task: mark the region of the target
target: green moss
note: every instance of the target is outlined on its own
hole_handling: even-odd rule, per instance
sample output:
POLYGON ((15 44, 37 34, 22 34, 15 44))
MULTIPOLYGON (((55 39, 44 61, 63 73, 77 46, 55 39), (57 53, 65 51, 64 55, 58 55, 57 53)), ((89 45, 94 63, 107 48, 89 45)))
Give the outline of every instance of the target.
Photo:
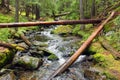
POLYGON ((96 42, 97 43, 92 43, 89 48, 88 50, 91 52, 91 51, 97 53, 103 53, 104 52, 104 48, 102 47, 100 43, 96 42))
POLYGON ((50 54, 52 55, 48 56, 48 60, 53 60, 51 61, 55 60, 58 60, 58 57, 54 54, 50 54))
POLYGON ((0 68, 4 66, 5 64, 6 66, 6 63, 10 62, 12 60, 13 56, 13 55, 12 51, 10 51, 7 49, 5 49, 4 52, 0 52, 0 68))
POLYGON ((51 33, 56 34, 63 34, 72 33, 72 26, 68 25, 65 26, 61 25, 63 26, 59 26, 55 29, 51 31, 51 33))
POLYGON ((96 53, 93 57, 96 62, 104 62, 105 60, 105 56, 104 55, 100 53, 96 53))
POLYGON ((108 73, 110 72, 106 72, 106 71, 101 74, 104 75, 105 75, 107 80, 119 80, 112 75, 108 73))
POLYGON ((73 34, 77 34, 80 30, 80 25, 79 25, 75 26, 75 27, 72 32, 73 34))

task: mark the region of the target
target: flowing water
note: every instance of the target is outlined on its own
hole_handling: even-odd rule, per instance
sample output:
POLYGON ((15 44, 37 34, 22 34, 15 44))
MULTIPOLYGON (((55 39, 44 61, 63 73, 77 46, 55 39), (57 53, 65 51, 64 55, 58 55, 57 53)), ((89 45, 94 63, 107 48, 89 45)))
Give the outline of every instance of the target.
MULTIPOLYGON (((68 55, 70 55, 70 54, 75 52, 80 46, 79 44, 78 46, 78 42, 82 39, 81 38, 73 36, 68 36, 64 37, 59 35, 52 34, 50 32, 56 27, 52 26, 48 28, 47 28, 42 31, 39 31, 29 32, 25 35, 30 39, 31 43, 32 41, 35 42, 35 41, 39 43, 40 42, 42 42, 49 45, 45 48, 47 49, 55 54, 59 59, 60 60, 50 61, 46 59, 48 58, 44 58, 44 62, 42 66, 38 67, 40 68, 34 71, 21 71, 18 75, 20 80, 28 79, 29 80, 47 80, 53 72, 69 58, 68 55), (27 77, 29 78, 24 78, 27 77)), ((82 67, 81 69, 81 65, 80 63, 83 58, 84 60, 85 55, 81 55, 75 63, 64 73, 54 78, 53 80, 87 80, 84 77, 82 67)))

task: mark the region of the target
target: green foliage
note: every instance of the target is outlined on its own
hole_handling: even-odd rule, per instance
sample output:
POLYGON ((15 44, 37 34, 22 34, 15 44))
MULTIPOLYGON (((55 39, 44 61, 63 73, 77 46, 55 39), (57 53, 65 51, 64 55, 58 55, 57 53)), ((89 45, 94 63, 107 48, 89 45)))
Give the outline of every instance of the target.
POLYGON ((106 31, 106 36, 105 37, 109 42, 109 44, 113 46, 116 50, 120 51, 120 47, 119 49, 120 45, 119 42, 120 44, 120 16, 119 16, 113 20, 108 24, 106 25, 110 25, 112 26, 108 26, 109 30, 110 31, 106 31), (114 25, 113 26, 113 24, 114 24, 114 25))
POLYGON ((85 32, 87 31, 80 31, 79 30, 78 35, 82 36, 83 40, 85 40, 91 35, 88 33, 85 32))
POLYGON ((12 17, 10 15, 2 14, 0 12, 0 23, 7 23, 12 21, 12 17))
POLYGON ((115 20, 114 18, 114 22, 115 24, 120 26, 120 16, 118 16, 115 20))
POLYGON ((75 26, 75 27, 72 32, 73 34, 77 34, 80 30, 80 25, 79 25, 75 26))
POLYGON ((0 41, 7 41, 8 40, 10 35, 9 30, 10 29, 5 28, 7 29, 0 29, 0 41))

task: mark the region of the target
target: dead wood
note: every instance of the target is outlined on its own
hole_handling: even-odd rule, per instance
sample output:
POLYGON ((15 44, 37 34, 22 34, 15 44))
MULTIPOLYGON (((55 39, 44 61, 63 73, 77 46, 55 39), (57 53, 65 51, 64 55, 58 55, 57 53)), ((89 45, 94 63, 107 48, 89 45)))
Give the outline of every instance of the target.
POLYGON ((25 47, 17 45, 18 44, 13 44, 0 42, 0 46, 12 49, 23 50, 25 49, 25 47))
POLYGON ((63 72, 77 60, 75 59, 79 59, 78 58, 82 53, 90 44, 94 38, 98 35, 106 23, 114 16, 115 12, 112 12, 110 16, 103 22, 101 24, 98 28, 98 29, 95 30, 91 35, 90 37, 89 35, 89 37, 82 45, 70 58, 66 61, 65 60, 65 64, 64 62, 54 73, 52 73, 48 79, 48 80, 52 80, 52 78, 53 78, 59 74, 63 72))
POLYGON ((23 35, 25 34, 20 34, 21 39, 29 46, 31 46, 32 45, 30 41, 23 35))
POLYGON ((90 24, 99 23, 103 20, 101 19, 86 19, 82 20, 63 20, 59 21, 45 22, 39 22, 41 21, 37 22, 26 22, 12 23, 0 23, 0 28, 6 28, 19 27, 26 27, 35 26, 46 25, 50 26, 48 25, 66 25, 70 24, 68 25, 79 24, 90 24))

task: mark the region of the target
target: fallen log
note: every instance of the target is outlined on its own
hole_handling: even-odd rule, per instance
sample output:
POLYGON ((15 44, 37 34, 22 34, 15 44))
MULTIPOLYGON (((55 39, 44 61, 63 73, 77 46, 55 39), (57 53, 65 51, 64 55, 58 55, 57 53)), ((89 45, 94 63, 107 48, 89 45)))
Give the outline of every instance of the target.
POLYGON ((24 35, 25 34, 20 34, 20 36, 25 43, 29 46, 33 45, 32 44, 24 35))
POLYGON ((100 42, 103 47, 107 50, 111 52, 111 53, 115 60, 116 59, 120 59, 120 53, 115 50, 109 43, 107 43, 109 42, 104 39, 100 38, 100 42))
POLYGON ((106 23, 114 16, 115 12, 112 12, 110 16, 103 22, 101 24, 98 28, 99 29, 94 30, 96 31, 92 33, 90 37, 89 35, 89 37, 82 45, 70 58, 57 69, 56 70, 55 72, 51 74, 49 78, 46 80, 52 80, 52 78, 53 78, 59 74, 63 72, 71 65, 75 62, 82 53, 87 47, 88 46, 89 46, 92 41, 98 34, 99 32, 100 34, 100 32, 106 23))
POLYGON ((14 44, 4 43, 0 42, 0 46, 12 49, 23 50, 25 50, 25 47, 17 45, 18 44, 14 44))
POLYGON ((101 19, 86 19, 82 20, 64 20, 60 21, 46 22, 39 22, 41 21, 37 22, 26 22, 12 23, 0 23, 0 28, 5 28, 18 27, 26 27, 24 26, 28 27, 33 26, 48 25, 65 25, 70 24, 68 25, 79 24, 90 24, 99 23, 103 20, 101 19))

